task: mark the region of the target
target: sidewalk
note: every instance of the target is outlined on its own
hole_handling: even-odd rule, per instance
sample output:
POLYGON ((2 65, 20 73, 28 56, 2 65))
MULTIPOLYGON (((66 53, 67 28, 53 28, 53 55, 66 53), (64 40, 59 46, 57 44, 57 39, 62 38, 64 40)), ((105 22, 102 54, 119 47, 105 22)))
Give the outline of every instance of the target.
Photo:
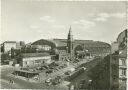
POLYGON ((21 87, 19 85, 14 82, 14 84, 10 84, 8 80, 0 79, 0 83, 1 81, 0 85, 0 89, 15 89, 21 87))
POLYGON ((7 65, 0 65, 0 69, 4 69, 11 68, 15 68, 13 66, 7 65))

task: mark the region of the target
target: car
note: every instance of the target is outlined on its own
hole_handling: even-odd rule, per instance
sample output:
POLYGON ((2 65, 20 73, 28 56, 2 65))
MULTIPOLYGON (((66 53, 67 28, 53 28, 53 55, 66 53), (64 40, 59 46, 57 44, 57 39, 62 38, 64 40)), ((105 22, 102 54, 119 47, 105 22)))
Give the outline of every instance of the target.
POLYGON ((46 73, 48 74, 53 73, 53 70, 51 69, 49 70, 47 70, 46 73))
POLYGON ((55 67, 51 67, 48 69, 55 69, 55 67))
POLYGON ((37 80, 40 78, 38 76, 34 76, 34 79, 37 80))
POLYGON ((45 68, 44 67, 40 67, 39 70, 45 70, 45 68))
POLYGON ((47 69, 49 68, 49 67, 45 65, 43 66, 41 67, 47 69))
POLYGON ((67 75, 71 75, 71 71, 68 71, 63 74, 67 75))
POLYGON ((52 84, 52 80, 53 79, 49 78, 45 80, 45 82, 48 86, 52 84))
POLYGON ((54 69, 57 71, 60 69, 58 68, 54 69))

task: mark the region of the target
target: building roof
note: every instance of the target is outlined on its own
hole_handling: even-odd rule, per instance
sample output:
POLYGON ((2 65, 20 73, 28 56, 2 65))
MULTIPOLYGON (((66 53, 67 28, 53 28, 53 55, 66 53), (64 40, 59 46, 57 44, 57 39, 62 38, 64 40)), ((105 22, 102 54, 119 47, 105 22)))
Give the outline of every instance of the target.
POLYGON ((31 45, 50 45, 52 47, 56 47, 55 43, 50 40, 45 39, 42 39, 38 40, 32 43, 31 45))
POLYGON ((15 70, 15 72, 22 72, 34 74, 39 74, 39 71, 34 71, 33 73, 33 71, 21 70, 15 70))
MULTIPOLYGON (((74 48, 75 48, 79 45, 83 47, 83 45, 85 49, 90 50, 88 51, 93 53, 98 52, 103 52, 101 53, 105 52, 109 52, 110 50, 110 46, 111 48, 110 44, 109 44, 105 42, 98 41, 88 40, 74 40, 73 43, 74 48)), ((67 43, 67 39, 56 39, 46 40, 42 39, 37 41, 31 44, 34 45, 46 45, 44 44, 49 45, 50 45, 50 46, 55 48, 59 50, 66 50, 67 43)))
POLYGON ((119 42, 119 38, 126 37, 127 37, 127 32, 128 34, 127 29, 126 29, 120 33, 119 34, 117 38, 117 42, 119 42), (122 37, 122 35, 123 35, 123 36, 122 37))
POLYGON ((16 43, 16 41, 6 41, 3 43, 16 43))
MULTIPOLYGON (((42 39, 38 40, 31 44, 34 45, 39 45, 44 44, 48 44, 52 46, 54 45, 54 46, 58 47, 67 46, 67 39, 53 39, 49 40, 42 39)), ((72 43, 77 44, 84 44, 88 46, 95 47, 110 47, 110 44, 109 44, 105 42, 98 41, 88 40, 74 40, 74 42, 72 43)))
POLYGON ((50 56, 50 54, 46 53, 25 53, 21 55, 25 58, 30 57, 41 57, 46 56, 50 56))
POLYGON ((67 46, 67 39, 51 39, 53 40, 49 40, 54 43, 56 43, 54 44, 58 47, 67 46))
MULTIPOLYGON (((72 43, 77 44, 84 44, 88 46, 97 47, 110 47, 110 44, 109 44, 105 42, 98 41, 88 40, 74 40, 74 42, 72 43)), ((54 42, 57 46, 61 47, 59 46, 66 46, 67 44, 67 39, 53 39, 52 42, 54 42)))

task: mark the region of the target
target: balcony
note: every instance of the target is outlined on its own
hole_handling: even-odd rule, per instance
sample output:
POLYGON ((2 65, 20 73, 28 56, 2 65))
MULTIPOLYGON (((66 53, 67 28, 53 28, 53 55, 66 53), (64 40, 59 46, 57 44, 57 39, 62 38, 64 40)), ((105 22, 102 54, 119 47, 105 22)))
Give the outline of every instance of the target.
POLYGON ((121 68, 126 69, 127 69, 127 66, 125 65, 119 65, 120 70, 121 68))
POLYGON ((119 75, 119 79, 123 79, 123 80, 127 79, 127 76, 125 75, 119 75))

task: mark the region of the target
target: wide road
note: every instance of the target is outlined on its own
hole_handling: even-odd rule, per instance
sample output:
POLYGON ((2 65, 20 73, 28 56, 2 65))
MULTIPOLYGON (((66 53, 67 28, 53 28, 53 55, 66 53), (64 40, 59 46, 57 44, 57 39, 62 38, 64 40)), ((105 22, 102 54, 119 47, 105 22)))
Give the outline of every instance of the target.
MULTIPOLYGON (((29 82, 29 81, 17 78, 12 75, 9 75, 14 71, 14 67, 6 65, 4 66, 0 66, 1 72, 1 80, 0 78, 1 84, 1 88, 4 89, 4 88, 7 89, 46 89, 44 90, 49 89, 53 89, 53 88, 57 90, 64 89, 62 90, 67 90, 67 87, 59 86, 47 86, 47 85, 43 83, 29 82), (11 80, 9 79, 14 80, 14 84, 9 84, 9 80, 11 80)), ((66 70, 67 70, 67 68, 62 70, 57 72, 59 72, 58 74, 56 71, 55 75, 52 76, 55 76, 59 74, 61 74, 66 70)), ((81 75, 77 77, 79 77, 79 78, 75 78, 77 79, 71 81, 75 82, 74 81, 76 82, 80 80, 76 80, 80 78, 81 78, 82 76, 82 78, 86 76, 85 75, 81 75)), ((82 62, 78 64, 86 63, 86 61, 81 61, 82 62)), ((76 65, 73 67, 78 66, 80 65, 76 65)))
POLYGON ((91 79, 89 75, 88 77, 88 73, 90 72, 90 69, 95 67, 100 61, 100 59, 96 59, 92 60, 88 62, 84 63, 78 67, 85 67, 86 69, 83 73, 79 74, 74 78, 71 80, 70 79, 71 84, 75 85, 80 83, 81 80, 86 80, 87 81, 91 79))
MULTIPOLYGON (((14 76, 9 75, 12 71, 13 73, 14 68, 13 70, 13 67, 7 66, 2 66, 1 69, 1 78, 0 82, 1 80, 1 85, 0 85, 2 89, 46 89, 44 90, 49 89, 53 89, 53 88, 57 90, 58 88, 58 90, 62 89, 62 87, 58 86, 48 86, 42 83, 39 83, 31 82, 17 78, 13 77, 14 76), (9 80, 11 79, 14 80, 14 84, 9 84, 9 80)), ((63 88, 64 90, 68 90, 64 88, 63 88)))

